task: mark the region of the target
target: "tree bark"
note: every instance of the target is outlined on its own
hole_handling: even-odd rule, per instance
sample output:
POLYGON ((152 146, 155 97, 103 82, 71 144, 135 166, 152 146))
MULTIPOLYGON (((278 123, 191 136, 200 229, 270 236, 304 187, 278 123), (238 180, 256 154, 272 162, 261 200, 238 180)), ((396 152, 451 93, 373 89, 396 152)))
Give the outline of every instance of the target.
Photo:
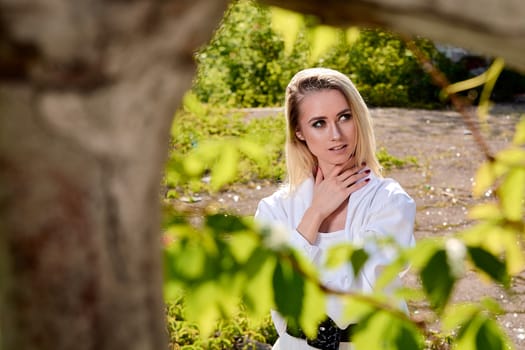
POLYGON ((525 46, 525 3, 521 0, 464 0, 460 1, 452 0, 329 0, 322 1, 312 0, 260 0, 261 3, 278 6, 299 12, 317 15, 323 23, 338 26, 360 25, 365 26, 378 26, 404 34, 422 36, 438 42, 472 50, 476 53, 496 57, 504 57, 508 66, 525 73, 525 55, 523 54, 525 46))
MULTIPOLYGON (((226 6, 227 0, 0 0, 0 285, 1 349, 49 349, 166 349, 162 292, 159 225, 159 186, 166 156, 170 123, 175 110, 193 77, 192 51, 210 37, 226 6)), ((370 24, 419 35, 494 55, 502 55, 510 65, 525 70, 524 41, 525 11, 521 0, 480 1, 352 0, 260 0, 263 2, 317 15, 326 23, 335 25, 370 24)))
POLYGON ((161 245, 159 223, 159 190, 167 149, 171 120, 184 92, 189 88, 193 75, 193 51, 210 37, 226 6, 226 1, 206 0, 142 1, 0 0, 0 203, 1 349, 167 349, 162 292, 161 245))

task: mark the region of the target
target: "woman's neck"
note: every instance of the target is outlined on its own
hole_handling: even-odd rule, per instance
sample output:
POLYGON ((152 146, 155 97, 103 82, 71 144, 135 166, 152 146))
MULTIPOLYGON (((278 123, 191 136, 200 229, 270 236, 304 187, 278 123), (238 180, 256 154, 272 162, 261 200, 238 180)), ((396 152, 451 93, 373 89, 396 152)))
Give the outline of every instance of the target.
MULTIPOLYGON (((331 173, 334 168, 340 164, 336 164, 324 163, 320 162, 319 165, 320 169, 321 167, 322 174, 326 175, 331 173)), ((345 169, 349 169, 355 166, 355 164, 351 163, 349 163, 345 169)))

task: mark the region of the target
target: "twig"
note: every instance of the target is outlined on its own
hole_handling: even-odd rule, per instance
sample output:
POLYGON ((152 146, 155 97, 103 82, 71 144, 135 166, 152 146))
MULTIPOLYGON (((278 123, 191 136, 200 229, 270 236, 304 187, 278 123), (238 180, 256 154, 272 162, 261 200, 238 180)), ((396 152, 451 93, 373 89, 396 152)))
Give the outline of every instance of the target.
MULTIPOLYGON (((488 145, 483 137, 475 120, 476 117, 472 111, 472 104, 455 93, 452 93, 448 95, 451 102, 454 107, 462 117, 465 124, 472 134, 481 151, 489 162, 493 162, 495 159, 488 145)), ((444 90, 450 85, 450 83, 445 75, 438 69, 434 65, 428 56, 416 46, 414 40, 407 37, 404 37, 405 42, 410 51, 413 53, 423 70, 429 75, 436 85, 444 90)))

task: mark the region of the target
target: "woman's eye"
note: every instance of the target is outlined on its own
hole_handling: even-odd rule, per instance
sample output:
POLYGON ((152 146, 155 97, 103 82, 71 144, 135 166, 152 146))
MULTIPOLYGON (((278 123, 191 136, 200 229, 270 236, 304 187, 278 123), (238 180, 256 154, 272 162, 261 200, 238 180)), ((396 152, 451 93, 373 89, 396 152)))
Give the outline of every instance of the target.
POLYGON ((325 122, 323 120, 317 120, 319 121, 314 121, 316 122, 312 123, 312 127, 316 128, 320 128, 325 125, 324 124, 325 122))
POLYGON ((346 114, 342 114, 339 118, 339 120, 343 121, 350 120, 352 118, 352 114, 350 113, 344 113, 346 114))

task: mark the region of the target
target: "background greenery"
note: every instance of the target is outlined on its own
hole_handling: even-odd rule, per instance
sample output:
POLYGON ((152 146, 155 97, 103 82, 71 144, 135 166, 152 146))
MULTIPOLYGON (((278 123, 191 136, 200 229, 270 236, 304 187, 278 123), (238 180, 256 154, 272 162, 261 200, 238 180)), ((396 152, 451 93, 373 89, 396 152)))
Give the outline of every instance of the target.
MULTIPOLYGON (((282 106, 285 86, 296 71, 313 66, 322 66, 336 69, 350 76, 370 106, 383 106, 438 108, 445 106, 448 102, 440 98, 440 91, 423 71, 404 41, 399 36, 377 29, 364 29, 353 31, 332 29, 321 37, 313 30, 318 23, 314 19, 306 17, 300 24, 300 28, 288 48, 283 37, 273 27, 270 9, 255 5, 252 1, 244 0, 233 3, 209 45, 202 48, 196 55, 198 70, 193 90, 202 102, 231 107, 282 106), (319 41, 324 41, 322 53, 318 54, 314 45, 319 45, 319 41)), ((416 39, 416 46, 429 57, 435 66, 453 82, 471 77, 469 62, 466 58, 454 64, 427 39, 416 39)), ((505 69, 493 92, 493 99, 500 101, 512 99, 516 92, 525 92, 525 77, 505 69)), ((470 93, 475 101, 480 93, 470 93)))
MULTIPOLYGON (((317 22, 309 17, 302 19, 290 42, 275 31, 270 11, 245 0, 233 3, 211 43, 197 52, 198 72, 192 93, 186 96, 183 109, 177 113, 172 130, 172 151, 166 174, 166 184, 175 197, 181 191, 204 191, 220 189, 229 182, 244 182, 256 179, 282 180, 284 173, 282 148, 284 141, 284 117, 279 113, 271 117, 246 120, 246 115, 235 110, 240 107, 281 106, 285 86, 295 72, 306 67, 318 65, 335 68, 349 75, 359 88, 369 105, 431 108, 442 107, 447 103, 420 68, 403 40, 390 33, 369 29, 354 31, 332 29, 328 30, 329 44, 319 53, 311 44, 320 40, 314 32, 317 22)), ((255 348, 248 340, 272 343, 277 335, 266 314, 269 308, 276 307, 289 318, 298 321, 306 330, 315 325, 315 317, 323 314, 322 301, 323 293, 309 267, 294 252, 272 242, 273 231, 262 229, 251 222, 227 213, 199 212, 204 223, 195 225, 187 216, 168 205, 164 230, 174 240, 165 249, 166 269, 167 323, 171 346, 175 349, 232 349, 255 348), (287 292, 274 295, 274 289, 287 292)), ((364 325, 354 340, 363 349, 383 349, 381 341, 390 344, 392 349, 502 349, 512 348, 494 318, 501 310, 495 300, 483 300, 480 304, 455 305, 450 300, 451 291, 459 278, 455 271, 468 264, 500 285, 509 285, 509 275, 517 274, 523 266, 523 254, 516 243, 522 235, 525 188, 525 151, 525 121, 518 125, 512 145, 481 166, 477 176, 474 194, 478 196, 490 187, 497 187, 497 203, 475 208, 473 213, 480 223, 452 239, 453 243, 463 249, 461 257, 450 249, 451 238, 420 241, 415 249, 403 252, 380 283, 386 285, 401 267, 410 264, 421 279, 422 289, 400 292, 399 297, 426 299, 444 325, 444 334, 426 334, 424 329, 413 321, 392 311, 387 295, 378 295, 376 299, 351 294, 348 305, 364 325)), ((461 80, 470 76, 466 62, 452 63, 427 40, 418 39, 416 44, 451 81, 461 80)), ((492 93, 492 99, 509 99, 516 91, 522 92, 525 84, 521 75, 504 70, 492 93)), ((342 247, 333 253, 335 261, 352 261, 361 251, 355 247, 342 247)), ((383 149, 377 152, 383 166, 402 166, 414 159, 394 159, 383 149)), ((476 100, 480 89, 463 92, 476 100)))
MULTIPOLYGON (((241 142, 257 152, 256 156, 249 151, 236 157, 237 164, 233 182, 238 183, 247 183, 251 181, 269 180, 275 182, 280 182, 284 180, 286 163, 284 156, 285 128, 285 119, 282 112, 275 112, 267 116, 248 118, 245 113, 223 109, 202 104, 192 95, 187 95, 186 103, 189 99, 194 107, 189 107, 187 103, 185 108, 178 112, 172 127, 171 150, 171 164, 182 164, 182 167, 177 168, 177 172, 167 172, 165 184, 168 189, 170 197, 176 197, 179 193, 190 192, 210 191, 210 185, 208 181, 196 180, 185 183, 181 174, 190 172, 191 164, 183 162, 189 155, 202 154, 202 150, 198 147, 204 143, 205 147, 216 142, 228 142, 234 144, 241 142)), ((411 164, 418 164, 415 157, 400 158, 392 156, 386 148, 379 148, 376 154, 382 166, 386 170, 411 164)), ((216 162, 225 162, 225 159, 209 157, 201 170, 201 176, 206 176, 216 162)))

